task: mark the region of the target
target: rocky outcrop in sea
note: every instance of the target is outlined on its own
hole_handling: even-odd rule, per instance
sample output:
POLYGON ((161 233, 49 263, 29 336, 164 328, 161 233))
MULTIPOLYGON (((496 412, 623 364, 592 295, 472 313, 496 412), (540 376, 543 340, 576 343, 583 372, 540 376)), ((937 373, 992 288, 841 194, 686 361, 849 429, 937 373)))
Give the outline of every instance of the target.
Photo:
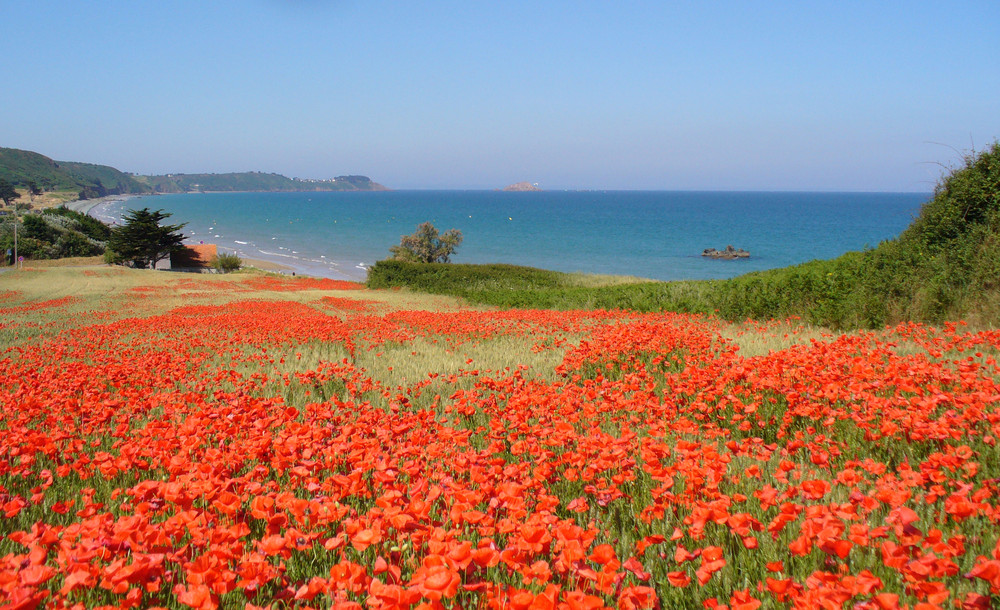
POLYGON ((717 259, 730 260, 750 257, 750 253, 742 248, 737 249, 728 244, 724 250, 718 250, 714 248, 705 249, 701 256, 717 259))

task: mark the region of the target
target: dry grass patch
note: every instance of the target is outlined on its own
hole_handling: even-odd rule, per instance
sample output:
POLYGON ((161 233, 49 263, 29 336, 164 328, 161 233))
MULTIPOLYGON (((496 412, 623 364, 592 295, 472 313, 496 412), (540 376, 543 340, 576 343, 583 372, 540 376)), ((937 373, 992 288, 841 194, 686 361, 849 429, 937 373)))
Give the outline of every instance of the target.
POLYGON ((793 346, 807 344, 813 341, 829 341, 833 336, 829 329, 800 323, 790 320, 783 321, 755 322, 749 321, 736 324, 721 321, 719 331, 721 336, 735 344, 739 349, 739 354, 746 358, 765 355, 787 349, 793 346))

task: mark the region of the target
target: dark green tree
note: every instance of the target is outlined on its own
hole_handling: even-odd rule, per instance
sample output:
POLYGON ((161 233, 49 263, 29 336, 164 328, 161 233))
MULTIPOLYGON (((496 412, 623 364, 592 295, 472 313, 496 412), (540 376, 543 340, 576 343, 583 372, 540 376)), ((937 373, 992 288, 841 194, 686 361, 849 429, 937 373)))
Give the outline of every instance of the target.
POLYGON ((34 215, 30 214, 24 216, 22 224, 23 226, 23 236, 26 238, 35 239, 48 242, 54 241, 59 237, 59 232, 48 224, 41 215, 34 215))
POLYGON ((160 210, 151 212, 147 207, 140 210, 129 210, 123 218, 124 224, 113 229, 107 244, 107 261, 118 264, 126 264, 139 268, 154 268, 157 262, 165 258, 182 247, 183 235, 179 231, 187 224, 171 225, 160 225, 161 222, 171 215, 160 210))
POLYGON ((0 179, 0 199, 2 199, 5 205, 10 205, 12 201, 20 198, 20 194, 15 189, 11 183, 4 179, 0 179))
POLYGON ((410 235, 402 236, 400 244, 389 249, 394 259, 403 261, 431 263, 447 263, 457 247, 462 241, 463 237, 460 231, 456 229, 451 229, 441 234, 429 221, 419 225, 416 232, 410 235))

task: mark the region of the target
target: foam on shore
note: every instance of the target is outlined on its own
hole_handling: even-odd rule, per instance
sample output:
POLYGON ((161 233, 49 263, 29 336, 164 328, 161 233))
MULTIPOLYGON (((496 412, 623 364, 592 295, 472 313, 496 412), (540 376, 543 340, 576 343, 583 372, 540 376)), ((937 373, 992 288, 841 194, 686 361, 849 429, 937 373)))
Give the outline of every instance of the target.
MULTIPOLYGON (((364 282, 367 276, 367 267, 362 263, 353 264, 329 259, 322 255, 317 258, 303 256, 290 245, 280 244, 275 236, 265 248, 246 238, 224 235, 214 224, 204 229, 185 227, 185 243, 194 245, 208 243, 215 244, 221 252, 231 252, 242 258, 247 265, 270 271, 351 281, 364 282)), ((133 206, 127 205, 132 196, 113 196, 99 199, 71 202, 67 207, 89 215, 112 227, 122 223, 123 215, 133 206)))

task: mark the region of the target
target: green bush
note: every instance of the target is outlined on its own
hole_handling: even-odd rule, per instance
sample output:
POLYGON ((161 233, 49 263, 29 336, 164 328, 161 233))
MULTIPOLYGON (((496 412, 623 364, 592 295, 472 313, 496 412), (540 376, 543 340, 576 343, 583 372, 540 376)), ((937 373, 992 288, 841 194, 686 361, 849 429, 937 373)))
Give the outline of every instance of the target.
POLYGON ((93 243, 80 233, 72 232, 67 232, 60 235, 54 243, 54 254, 53 258, 97 256, 104 252, 104 248, 93 243))
MULTIPOLYGON (((59 219, 47 215, 27 214, 19 219, 18 238, 18 255, 30 259, 53 259, 67 257, 93 256, 102 254, 105 249, 103 243, 73 229, 72 223, 66 224, 59 219)), ((0 225, 0 250, 12 249, 14 241, 14 217, 8 217, 0 225)))
POLYGON ((243 264, 242 260, 235 254, 229 253, 222 253, 215 257, 212 262, 212 266, 216 269, 224 273, 239 270, 243 264))
POLYGON ((64 205, 59 207, 49 208, 43 211, 43 215, 54 217, 65 218, 68 222, 68 227, 98 241, 106 242, 111 234, 111 230, 108 226, 96 219, 88 215, 68 209, 64 205))

